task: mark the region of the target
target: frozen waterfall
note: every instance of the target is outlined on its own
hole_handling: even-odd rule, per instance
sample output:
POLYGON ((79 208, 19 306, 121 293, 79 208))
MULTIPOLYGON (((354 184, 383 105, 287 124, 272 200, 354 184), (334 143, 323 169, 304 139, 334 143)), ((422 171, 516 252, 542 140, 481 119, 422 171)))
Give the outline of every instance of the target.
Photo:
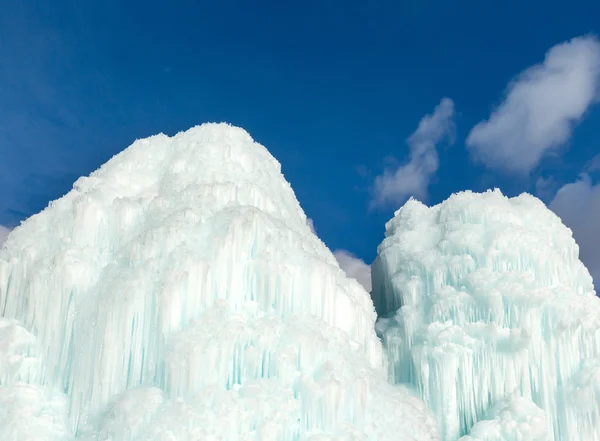
POLYGON ((0 250, 0 441, 200 441, 358 440, 437 441, 436 421, 421 399, 403 386, 391 386, 386 380, 382 347, 374 331, 375 311, 367 292, 340 270, 333 255, 310 230, 305 216, 274 158, 241 129, 222 124, 206 124, 170 138, 162 135, 138 141, 89 176, 76 181, 72 191, 15 229, 0 250))

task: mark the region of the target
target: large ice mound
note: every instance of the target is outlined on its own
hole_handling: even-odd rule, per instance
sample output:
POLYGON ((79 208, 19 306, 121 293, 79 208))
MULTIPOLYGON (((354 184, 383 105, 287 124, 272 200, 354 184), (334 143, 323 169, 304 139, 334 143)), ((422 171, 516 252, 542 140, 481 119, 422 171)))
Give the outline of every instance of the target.
POLYGON ((430 208, 415 200, 408 201, 386 225, 386 237, 379 247, 377 259, 373 266, 373 297, 377 309, 383 317, 377 324, 389 361, 389 375, 393 382, 414 384, 437 418, 440 436, 444 441, 453 441, 470 432, 463 440, 496 441, 591 441, 600 439, 600 302, 595 295, 591 276, 578 258, 578 248, 569 229, 537 199, 529 195, 507 198, 497 190, 481 194, 466 192, 453 195, 447 201, 430 208))
POLYGON ((225 125, 206 124, 170 138, 162 135, 138 141, 88 177, 77 180, 72 191, 12 231, 0 252, 0 441, 65 441, 73 438, 86 441, 307 440, 437 440, 435 420, 422 401, 405 388, 387 383, 381 344, 374 331, 375 311, 369 296, 356 281, 346 278, 326 246, 313 234, 289 184, 283 179, 278 162, 243 130, 225 125))

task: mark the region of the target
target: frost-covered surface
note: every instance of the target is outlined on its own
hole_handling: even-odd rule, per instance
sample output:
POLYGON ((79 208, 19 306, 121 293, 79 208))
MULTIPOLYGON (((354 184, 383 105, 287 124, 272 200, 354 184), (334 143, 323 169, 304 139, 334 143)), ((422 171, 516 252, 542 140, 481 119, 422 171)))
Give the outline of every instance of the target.
MULTIPOLYGON (((377 259, 373 266, 373 297, 378 310, 384 317, 377 324, 389 359, 389 375, 394 382, 414 384, 436 415, 441 438, 446 441, 454 441, 468 432, 475 423, 485 418, 502 400, 515 395, 531 401, 544 411, 549 439, 555 441, 599 440, 598 369, 593 360, 600 352, 600 300, 595 295, 590 275, 578 258, 578 248, 568 228, 537 199, 527 194, 509 199, 496 190, 481 194, 466 192, 453 195, 441 204, 430 208, 412 199, 387 224, 386 237, 379 247, 377 259)), ((502 422, 479 422, 471 436, 479 440, 512 440, 494 434, 504 426, 502 422), (491 433, 484 436, 485 427, 490 427, 491 433)), ((522 420, 521 409, 509 413, 514 421, 522 420)), ((513 440, 536 440, 540 437, 517 437, 513 440)))
POLYGON ((502 401, 498 404, 492 412, 489 418, 476 423, 470 431, 469 435, 463 437, 458 441, 548 441, 547 422, 543 411, 531 401, 517 395, 513 395, 502 401))
POLYGON ((381 345, 374 332, 375 311, 368 295, 356 281, 346 278, 323 243, 311 232, 306 219, 276 160, 243 130, 224 125, 207 124, 170 138, 162 135, 138 141, 87 178, 78 179, 72 191, 12 231, 0 253, 0 441, 65 441, 74 438, 87 441, 296 440, 437 440, 435 421, 423 402, 403 387, 388 384, 385 376, 381 345))
POLYGON ((600 358, 585 361, 580 369, 566 386, 566 391, 565 395, 566 403, 566 417, 570 420, 578 420, 578 439, 585 440, 600 440, 600 358))

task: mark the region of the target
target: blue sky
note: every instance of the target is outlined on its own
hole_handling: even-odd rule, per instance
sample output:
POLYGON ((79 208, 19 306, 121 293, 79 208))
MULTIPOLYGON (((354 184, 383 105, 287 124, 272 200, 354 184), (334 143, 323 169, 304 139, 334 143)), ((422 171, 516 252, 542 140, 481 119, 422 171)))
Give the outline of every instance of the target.
MULTIPOLYGON (((511 196, 527 190, 539 196, 564 218, 582 244, 582 257, 595 274, 600 273, 600 195, 599 178, 600 128, 598 41, 589 35, 600 34, 600 2, 593 0, 556 1, 450 2, 420 0, 364 2, 323 0, 302 2, 262 1, 85 2, 59 1, 0 2, 0 188, 0 224, 11 228, 69 190, 76 177, 86 175, 137 139, 161 132, 172 134, 207 121, 226 121, 245 128, 276 157, 321 238, 332 250, 346 250, 369 263, 374 257, 386 223, 405 197, 413 193, 431 204, 442 201, 453 192, 466 189, 480 191, 496 186, 511 196)), ((347 262, 361 272, 366 268, 345 254, 347 262)))

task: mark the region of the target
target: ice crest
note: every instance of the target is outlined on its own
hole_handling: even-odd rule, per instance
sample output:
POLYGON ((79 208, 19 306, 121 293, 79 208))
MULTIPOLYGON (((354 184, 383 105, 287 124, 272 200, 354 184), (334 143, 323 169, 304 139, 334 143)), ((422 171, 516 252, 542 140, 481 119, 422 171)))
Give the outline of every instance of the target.
MULTIPOLYGON (((474 427, 469 439, 486 440, 544 440, 544 432, 552 441, 574 441, 598 439, 600 424, 596 375, 588 364, 600 354, 600 301, 595 294, 590 274, 578 258, 578 248, 569 229, 537 199, 528 194, 509 199, 496 190, 480 194, 465 192, 453 195, 446 201, 430 208, 415 200, 406 203, 387 224, 386 237, 379 247, 378 256, 372 268, 374 303, 382 317, 377 324, 389 361, 389 375, 392 382, 413 384, 436 415, 441 438, 445 441, 455 441, 474 427), (546 431, 520 437, 502 422, 482 422, 493 409, 512 396, 531 402, 545 414, 546 431), (510 436, 483 436, 484 427, 493 427, 510 436), (585 396, 586 406, 574 406, 573 395, 585 396)), ((509 418, 517 425, 522 418, 519 410, 509 418)))
POLYGON ((172 137, 161 135, 137 141, 91 175, 77 180, 72 191, 12 231, 0 251, 0 440, 4 441, 80 441, 303 440, 437 440, 435 420, 423 402, 407 389, 386 383, 382 347, 374 331, 375 311, 367 292, 355 281, 344 276, 332 254, 312 232, 292 190, 281 174, 279 163, 244 131, 224 124, 206 124, 172 137))

